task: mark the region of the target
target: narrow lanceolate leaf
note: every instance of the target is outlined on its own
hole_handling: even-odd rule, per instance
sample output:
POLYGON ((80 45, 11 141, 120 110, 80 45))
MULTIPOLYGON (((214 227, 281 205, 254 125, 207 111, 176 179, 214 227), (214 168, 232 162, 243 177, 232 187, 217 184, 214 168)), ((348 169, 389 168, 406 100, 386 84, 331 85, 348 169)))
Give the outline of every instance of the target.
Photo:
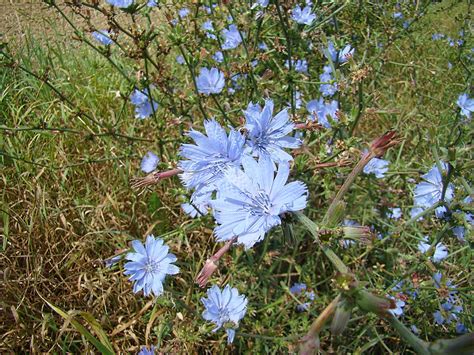
POLYGON ((93 335, 78 321, 71 317, 68 313, 57 307, 43 298, 44 301, 57 313, 66 320, 70 321, 74 328, 82 335, 103 354, 110 355, 115 354, 113 350, 112 346, 105 333, 93 316, 85 312, 80 313, 84 318, 91 326, 98 335, 100 339, 98 339, 93 335))

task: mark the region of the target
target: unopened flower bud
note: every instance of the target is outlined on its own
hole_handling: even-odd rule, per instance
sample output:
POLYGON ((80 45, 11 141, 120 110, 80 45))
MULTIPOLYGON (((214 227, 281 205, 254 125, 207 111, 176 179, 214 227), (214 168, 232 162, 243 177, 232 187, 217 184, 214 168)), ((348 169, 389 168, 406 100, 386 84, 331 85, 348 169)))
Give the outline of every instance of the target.
POLYGON ((342 201, 338 201, 337 203, 331 211, 323 221, 323 225, 326 227, 334 227, 338 225, 343 219, 345 215, 346 204, 342 201))
POLYGON ((356 298, 356 302, 359 308, 363 311, 367 312, 371 312, 382 315, 386 313, 390 309, 396 308, 394 300, 384 297, 377 296, 365 290, 362 290, 357 293, 356 298))
POLYGON ((378 157, 383 156, 388 149, 393 146, 398 144, 400 141, 397 137, 397 133, 394 131, 390 131, 388 132, 382 136, 374 140, 371 144, 370 149, 374 154, 374 155, 378 157))
POLYGON ((352 307, 345 301, 341 301, 337 306, 332 320, 331 327, 331 333, 335 336, 340 335, 346 328, 351 316, 352 307))
POLYGON ((348 239, 356 240, 362 242, 366 244, 370 244, 372 240, 372 235, 369 227, 363 226, 344 226, 343 229, 344 237, 348 239))

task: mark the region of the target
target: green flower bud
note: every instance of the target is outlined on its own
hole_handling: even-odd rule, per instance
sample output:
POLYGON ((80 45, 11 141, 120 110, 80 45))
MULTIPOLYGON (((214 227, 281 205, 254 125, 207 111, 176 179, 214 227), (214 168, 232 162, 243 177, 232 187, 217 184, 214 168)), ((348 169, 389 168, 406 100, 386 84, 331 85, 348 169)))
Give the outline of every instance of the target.
POLYGON ((331 333, 335 336, 342 334, 346 327, 351 317, 352 306, 351 306, 345 301, 341 301, 337 306, 332 320, 331 327, 331 333))
POLYGON ((390 309, 396 308, 395 302, 391 299, 383 297, 377 296, 365 290, 360 290, 356 295, 356 303, 361 310, 366 312, 370 312, 382 315, 386 313, 390 309))

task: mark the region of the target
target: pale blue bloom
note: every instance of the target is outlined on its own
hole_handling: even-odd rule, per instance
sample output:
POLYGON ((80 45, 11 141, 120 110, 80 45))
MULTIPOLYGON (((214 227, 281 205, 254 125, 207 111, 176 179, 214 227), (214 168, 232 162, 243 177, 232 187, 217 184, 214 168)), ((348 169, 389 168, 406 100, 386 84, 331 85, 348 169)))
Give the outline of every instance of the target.
MULTIPOLYGON (((435 251, 433 257, 433 262, 438 263, 444 259, 448 256, 448 250, 446 246, 442 243, 438 243, 435 247, 435 251)), ((428 243, 429 241, 427 236, 426 236, 422 238, 422 239, 418 244, 418 249, 422 254, 426 253, 429 249, 431 245, 428 243)))
POLYGON ((215 219, 218 225, 214 230, 218 241, 225 241, 237 236, 237 242, 244 245, 246 250, 263 239, 266 233, 273 227, 281 224, 281 215, 287 212, 299 211, 305 208, 307 203, 307 187, 301 182, 291 182, 286 184, 290 171, 288 163, 280 163, 275 177, 274 168, 275 164, 269 159, 261 158, 258 162, 247 156, 243 156, 242 163, 244 171, 234 168, 227 171, 219 189, 218 198, 211 202, 214 210, 215 219))
POLYGON ((468 328, 463 324, 459 322, 456 324, 456 328, 455 328, 457 333, 459 334, 463 334, 468 332, 468 328))
POLYGON ((373 174, 379 179, 384 177, 386 172, 389 170, 388 165, 389 167, 389 162, 385 160, 379 158, 373 157, 369 162, 364 168, 363 171, 366 174, 373 174))
POLYGON ((239 322, 245 315, 247 308, 247 298, 243 295, 239 295, 237 288, 232 288, 228 285, 222 290, 217 286, 215 285, 207 290, 207 298, 201 298, 201 302, 204 304, 205 309, 202 315, 204 319, 215 324, 217 326, 211 331, 215 332, 223 326, 226 330, 229 344, 233 342, 235 335, 235 329, 239 326, 239 322))
MULTIPOLYGON (((410 211, 410 218, 413 218, 419 214, 424 211, 424 209, 420 207, 413 207, 410 211)), ((416 220, 418 221, 423 220, 423 217, 420 217, 416 220)))
POLYGON ((157 0, 150 0, 147 2, 147 6, 150 7, 154 7, 158 5, 159 4, 155 1, 157 0))
POLYGON ((415 334, 420 334, 420 330, 414 325, 411 325, 410 327, 411 331, 415 334))
POLYGON ((258 44, 258 48, 262 51, 266 51, 268 50, 268 46, 265 44, 267 43, 261 42, 258 44))
POLYGON ((224 57, 222 52, 221 51, 217 51, 212 57, 216 62, 221 63, 224 61, 224 57))
POLYGON ((268 6, 269 2, 269 0, 257 0, 251 7, 251 9, 253 9, 259 6, 264 8, 268 6))
POLYGON ((210 203, 212 196, 213 191, 213 187, 209 187, 203 186, 202 188, 194 192, 191 197, 190 203, 183 203, 181 206, 184 212, 192 218, 194 218, 202 216, 207 215, 210 207, 210 203))
MULTIPOLYGON (((414 194, 414 205, 418 207, 425 208, 429 208, 440 200, 443 188, 442 176, 438 169, 436 163, 427 174, 422 175, 422 179, 425 180, 421 182, 415 187, 414 194)), ((445 198, 446 201, 450 201, 454 196, 454 187, 450 182, 446 189, 445 198)), ((441 162, 441 166, 445 172, 448 168, 448 164, 444 162, 441 162)))
MULTIPOLYGON (((291 63, 292 67, 296 72, 303 73, 307 73, 308 71, 308 64, 306 60, 302 59, 303 60, 297 59, 299 60, 293 60, 292 58, 291 63)), ((289 64, 290 64, 289 60, 286 60, 285 65, 286 68, 289 68, 289 64)))
POLYGON ((116 255, 112 257, 108 258, 104 260, 105 266, 108 268, 110 268, 117 264, 118 262, 122 260, 122 258, 126 255, 122 253, 123 254, 116 255))
POLYGON ((234 24, 232 24, 227 28, 229 29, 223 29, 221 33, 224 38, 224 41, 222 45, 222 49, 225 50, 233 49, 237 47, 242 41, 242 38, 237 28, 234 24))
POLYGON ((112 44, 113 42, 113 41, 110 37, 110 32, 109 32, 105 30, 98 30, 100 31, 96 31, 92 32, 92 36, 99 42, 104 45, 108 46, 112 44))
POLYGON ((174 254, 168 253, 169 247, 164 244, 163 240, 159 238, 155 239, 154 235, 148 235, 145 244, 137 240, 132 241, 132 246, 134 250, 126 255, 126 259, 130 261, 124 264, 125 271, 124 274, 130 276, 129 280, 134 282, 133 292, 137 293, 143 290, 144 296, 148 296, 152 293, 156 296, 163 294, 163 281, 167 275, 174 275, 179 273, 179 268, 172 264, 177 260, 174 254))
POLYGON ((208 20, 202 24, 202 29, 206 32, 206 36, 211 39, 217 39, 217 36, 212 32, 214 32, 214 28, 211 20, 208 20))
POLYGON ((159 157, 152 152, 148 151, 143 158, 140 166, 142 171, 146 173, 149 173, 156 169, 157 166, 160 160, 159 157))
POLYGON ((132 5, 134 1, 132 0, 106 0, 109 4, 122 8, 127 8, 132 5))
POLYGON ((432 35, 432 40, 436 41, 437 40, 443 39, 445 36, 445 35, 440 33, 436 33, 432 35))
POLYGON ((306 107, 308 112, 310 113, 310 119, 313 121, 318 121, 323 127, 328 128, 332 128, 331 124, 328 119, 328 115, 333 121, 337 122, 338 120, 337 114, 338 110, 338 101, 334 100, 330 102, 326 103, 322 97, 317 100, 312 100, 308 102, 306 107))
POLYGON ((180 17, 182 19, 186 17, 187 17, 190 12, 191 11, 187 8, 183 8, 178 11, 179 18, 180 17))
POLYGON ((297 148, 301 145, 301 141, 291 136, 290 135, 294 128, 294 123, 290 121, 287 109, 282 110, 273 117, 273 111, 274 105, 272 100, 266 100, 265 105, 263 109, 257 104, 250 103, 244 113, 246 120, 245 128, 247 129, 248 133, 247 149, 253 156, 266 157, 270 158, 272 161, 277 162, 291 161, 293 159, 291 155, 284 151, 284 148, 297 148))
POLYGON ((388 218, 389 216, 389 218, 397 220, 401 218, 402 214, 402 212, 401 208, 389 208, 388 218))
POLYGON ((158 110, 158 104, 153 100, 153 107, 150 101, 150 97, 151 97, 150 93, 147 88, 148 95, 143 91, 135 89, 133 93, 131 94, 130 99, 131 103, 135 106, 135 117, 141 119, 146 118, 152 115, 154 111, 158 110))
MULTIPOLYGON (((339 63, 341 64, 347 62, 349 58, 353 56, 355 49, 350 46, 349 44, 345 46, 342 50, 338 51, 335 47, 333 42, 329 40, 327 50, 323 54, 335 64, 339 63)), ((329 74, 332 70, 328 72, 329 74)))
POLYGON ((387 310, 391 313, 391 314, 397 317, 401 316, 404 312, 403 308, 404 308, 406 304, 403 300, 390 296, 387 296, 390 298, 394 300, 395 300, 395 302, 396 308, 387 310))
POLYGON ((224 73, 216 68, 209 69, 205 68, 201 68, 199 76, 196 79, 196 83, 198 88, 198 92, 207 95, 220 93, 223 89, 225 85, 225 80, 224 73))
POLYGON ((465 236, 466 228, 463 226, 455 226, 457 227, 453 227, 452 230, 453 234, 457 237, 459 241, 464 242, 465 240, 465 236))
POLYGON ((292 286, 289 288, 290 292, 296 295, 298 295, 300 294, 307 289, 307 285, 304 283, 296 283, 292 286))
POLYGON ((141 350, 136 354, 139 355, 154 355, 155 353, 155 345, 154 347, 153 345, 149 348, 145 346, 142 346, 141 350))
POLYGON ((400 12, 397 12, 393 13, 393 18, 396 19, 401 19, 403 18, 403 14, 400 12))
POLYGON ((178 55, 176 58, 176 62, 181 65, 185 64, 185 60, 183 56, 182 55, 178 55))
POLYGON ((179 168, 184 171, 180 176, 186 188, 190 189, 194 188, 205 191, 207 194, 208 189, 215 190, 219 184, 219 180, 222 179, 225 170, 231 166, 239 168, 244 149, 245 139, 239 132, 233 129, 227 135, 225 129, 220 126, 215 120, 204 121, 204 126, 207 136, 197 131, 192 130, 187 134, 194 140, 195 144, 182 144, 180 151, 180 155, 187 160, 179 161, 179 168))
POLYGON ((300 24, 310 25, 316 18, 316 15, 312 13, 312 8, 309 6, 304 7, 303 9, 298 5, 297 5, 293 8, 292 13, 292 19, 296 22, 300 24))
POLYGON ((445 324, 449 324, 453 321, 455 321, 458 319, 458 315, 463 312, 463 307, 460 305, 454 305, 452 302, 448 301, 442 304, 441 305, 441 310, 436 311, 433 315, 435 322, 436 323, 440 325, 445 324))
POLYGON ((471 117, 471 113, 474 112, 474 99, 469 98, 469 97, 466 93, 459 95, 457 102, 456 102, 458 106, 459 106, 461 110, 461 114, 465 116, 470 119, 471 117))
POLYGON ((332 74, 332 68, 329 66, 325 66, 324 65, 323 72, 319 77, 321 82, 325 82, 325 84, 321 84, 320 87, 320 91, 323 95, 324 96, 333 96, 338 90, 337 83, 332 83, 333 79, 332 74))

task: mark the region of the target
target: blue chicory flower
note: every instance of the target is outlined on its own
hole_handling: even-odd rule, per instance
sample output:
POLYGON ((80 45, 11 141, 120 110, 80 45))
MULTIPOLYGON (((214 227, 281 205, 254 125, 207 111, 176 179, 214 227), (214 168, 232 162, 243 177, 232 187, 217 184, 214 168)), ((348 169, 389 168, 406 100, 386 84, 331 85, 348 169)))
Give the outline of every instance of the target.
POLYGON ((294 128, 294 123, 290 121, 287 109, 282 110, 273 117, 273 111, 274 105, 272 100, 266 100, 263 109, 257 104, 250 103, 244 113, 246 120, 245 128, 247 129, 247 134, 248 138, 246 151, 254 156, 270 158, 273 162, 281 162, 290 161, 293 159, 291 155, 284 151, 284 148, 298 148, 301 144, 300 140, 290 135, 294 128))
POLYGON ((214 190, 220 185, 219 181, 224 175, 224 171, 231 167, 239 168, 244 149, 245 139, 239 132, 233 129, 227 135, 225 129, 221 127, 219 123, 214 120, 204 121, 204 126, 207 136, 193 129, 187 134, 194 140, 195 144, 182 144, 180 151, 180 155, 187 160, 179 161, 179 168, 184 171, 180 176, 186 188, 191 189, 203 190, 203 193, 214 190))
POLYGON ((392 296, 387 296, 390 298, 394 300, 395 300, 395 302, 396 308, 387 310, 391 313, 391 314, 397 317, 401 316, 404 312, 404 308, 406 304, 403 300, 399 299, 396 298, 392 296))
POLYGON ((109 4, 120 8, 126 8, 130 7, 133 3, 135 1, 131 0, 106 0, 109 4))
POLYGON ((373 174, 379 179, 384 177, 386 172, 390 169, 388 168, 389 162, 383 159, 378 158, 374 157, 369 162, 363 169, 364 174, 373 174))
POLYGON ((320 123, 324 127, 328 129, 332 127, 330 121, 329 123, 328 116, 334 121, 338 123, 337 113, 339 109, 338 107, 339 105, 338 101, 334 100, 330 102, 326 103, 322 97, 317 100, 312 100, 308 102, 306 107, 308 112, 310 113, 310 118, 312 121, 316 121, 320 123))
POLYGON ((167 275, 174 275, 179 273, 179 268, 173 264, 177 260, 174 254, 168 253, 169 247, 165 245, 162 239, 156 238, 152 235, 148 235, 145 244, 138 240, 132 241, 132 246, 134 250, 126 255, 126 259, 130 261, 124 264, 125 271, 124 274, 130 276, 129 280, 134 281, 133 292, 138 294, 142 289, 145 297, 152 293, 156 296, 163 294, 163 281, 167 275))
MULTIPOLYGON (((423 181, 418 184, 415 188, 414 193, 414 205, 418 207, 424 208, 428 208, 430 207, 440 200, 443 188, 442 176, 438 169, 437 165, 435 164, 430 171, 422 176, 423 181)), ((454 186, 450 183, 447 187, 445 195, 445 200, 450 201, 454 196, 454 186)), ((446 162, 441 162, 442 169, 446 172, 449 166, 446 162)))
POLYGON ((389 208, 389 210, 388 214, 387 214, 389 218, 397 220, 401 218, 402 214, 402 212, 401 208, 389 208))
POLYGON ((106 46, 113 44, 113 40, 110 37, 111 33, 105 30, 98 30, 100 31, 96 31, 92 32, 92 35, 97 41, 106 46))
POLYGON ((130 99, 131 103, 135 106, 135 117, 140 119, 144 119, 152 115, 154 111, 158 110, 158 103, 153 100, 153 107, 150 101, 151 95, 147 88, 144 90, 148 91, 148 95, 143 91, 142 91, 135 89, 133 93, 131 94, 130 99))
POLYGON ((311 6, 306 6, 302 8, 298 5, 297 5, 293 8, 292 13, 292 19, 299 24, 302 24, 309 25, 316 19, 316 15, 312 13, 312 9, 311 6))
POLYGON ((220 51, 216 51, 216 52, 212 57, 216 62, 221 63, 224 61, 224 57, 222 52, 220 51))
POLYGON ((225 85, 225 78, 223 72, 216 68, 209 69, 205 68, 201 68, 200 73, 196 80, 197 88, 198 86, 198 92, 207 95, 221 93, 225 85))
POLYGON ((156 0, 150 0, 147 2, 147 6, 150 7, 154 7, 158 6, 158 2, 157 4, 156 0))
POLYGON ((400 12, 397 12, 393 13, 393 18, 396 19, 401 19, 403 18, 403 14, 400 12))
POLYGON ((176 62, 181 65, 185 64, 185 60, 183 56, 182 55, 178 55, 176 58, 176 62))
POLYGON ((191 11, 187 8, 181 8, 178 12, 179 17, 182 19, 188 16, 190 12, 191 11))
MULTIPOLYGON (((448 250, 446 246, 442 243, 438 243, 435 247, 435 251, 433 257, 433 262, 438 263, 444 259, 448 256, 448 250)), ((427 236, 426 236, 422 238, 422 239, 418 244, 418 250, 422 253, 426 253, 429 249, 431 245, 429 244, 429 240, 427 236)))
POLYGON ((218 225, 214 230, 218 241, 225 241, 237 236, 237 242, 244 245, 246 250, 263 239, 266 233, 273 227, 281 224, 281 215, 286 212, 300 211, 306 207, 308 191, 305 185, 301 182, 291 182, 286 184, 290 171, 288 163, 280 163, 275 177, 274 169, 275 165, 269 158, 261 158, 258 162, 248 156, 243 156, 242 163, 244 171, 235 168, 226 170, 225 177, 218 190, 218 199, 211 201, 214 212, 214 216, 218 225))
MULTIPOLYGON (((307 73, 308 71, 308 64, 306 60, 304 59, 300 60, 302 59, 294 60, 292 58, 291 63, 292 67, 296 72, 301 73, 307 73)), ((290 64, 289 60, 286 60, 285 65, 286 68, 289 68, 289 64, 290 64)))
MULTIPOLYGON (((326 51, 324 51, 324 55, 334 63, 337 64, 341 64, 347 62, 354 54, 355 49, 350 46, 352 45, 347 44, 342 50, 338 51, 335 47, 333 42, 329 40, 328 45, 328 46, 326 51)), ((331 69, 328 73, 332 72, 331 66, 327 68, 331 69)))
POLYGON ((140 165, 142 171, 146 173, 149 173, 156 169, 157 166, 160 160, 159 157, 152 152, 148 151, 143 158, 140 165))
POLYGON ((461 114, 465 116, 469 119, 471 118, 471 113, 474 112, 474 99, 469 98, 469 97, 465 92, 458 97, 457 104, 461 110, 461 114))
POLYGON ((320 91, 323 95, 324 96, 333 96, 338 90, 338 88, 337 83, 331 83, 334 79, 332 75, 332 70, 331 66, 324 66, 323 71, 323 72, 319 77, 321 82, 325 82, 325 84, 321 84, 320 87, 320 91))
POLYGON ((243 295, 239 295, 237 288, 232 288, 228 285, 222 290, 217 286, 215 285, 207 290, 207 298, 201 298, 201 302, 202 302, 206 310, 201 314, 205 320, 210 321, 217 326, 211 331, 215 332, 222 327, 226 328, 228 340, 228 344, 233 342, 235 335, 235 329, 239 326, 239 322, 245 315, 247 308, 247 298, 243 295))
POLYGON ((292 286, 290 287, 289 291, 295 295, 299 295, 300 294, 307 289, 307 285, 304 283, 296 283, 292 286))
POLYGON ((142 346, 141 350, 136 354, 139 355, 154 355, 155 353, 155 345, 154 347, 153 345, 149 348, 145 346, 142 346))
POLYGON ((239 46, 239 45, 242 41, 242 38, 236 26, 237 25, 232 24, 227 28, 229 29, 223 29, 221 33, 224 38, 224 42, 222 44, 222 50, 226 50, 233 49, 239 46))
POLYGON ((432 36, 432 40, 436 41, 437 40, 443 39, 445 36, 444 34, 438 33, 434 33, 432 36))

